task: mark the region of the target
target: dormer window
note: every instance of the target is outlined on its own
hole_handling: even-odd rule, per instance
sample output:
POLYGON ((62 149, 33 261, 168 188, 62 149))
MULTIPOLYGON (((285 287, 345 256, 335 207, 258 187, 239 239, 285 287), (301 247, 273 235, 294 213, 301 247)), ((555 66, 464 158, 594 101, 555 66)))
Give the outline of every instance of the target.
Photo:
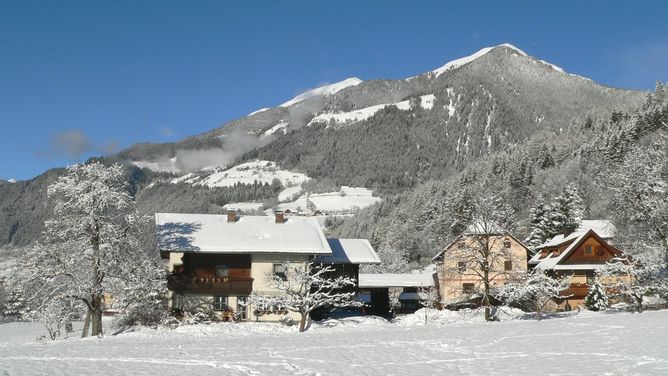
POLYGON ((541 254, 540 257, 541 259, 547 257, 549 253, 550 252, 546 249, 542 249, 544 250, 541 250, 541 254))

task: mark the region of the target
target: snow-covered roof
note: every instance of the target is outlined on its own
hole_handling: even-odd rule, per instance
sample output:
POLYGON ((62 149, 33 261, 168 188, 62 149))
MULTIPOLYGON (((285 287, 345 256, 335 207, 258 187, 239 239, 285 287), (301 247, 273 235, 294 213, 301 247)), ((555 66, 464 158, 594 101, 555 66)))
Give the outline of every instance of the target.
POLYGON ((604 264, 568 264, 566 265, 557 265, 552 269, 557 270, 597 270, 605 266, 604 264))
MULTIPOLYGON (((573 237, 570 236, 566 239, 574 239, 570 245, 562 252, 560 252, 558 256, 555 256, 551 253, 547 256, 539 260, 538 265, 537 263, 536 268, 541 269, 552 269, 564 259, 571 251, 588 233, 577 233, 577 236, 573 237)), ((537 254, 540 258, 540 251, 537 254)), ((536 255, 533 256, 532 259, 536 257, 536 255)))
POLYGON ((600 237, 607 240, 615 237, 616 227, 608 220, 582 220, 575 231, 564 237, 563 233, 550 239, 541 245, 537 247, 538 249, 557 246, 580 236, 590 230, 593 230, 600 237))
POLYGON ((288 217, 284 223, 275 223, 275 216, 242 216, 233 222, 227 222, 227 215, 161 213, 155 213, 158 248, 163 251, 223 253, 289 253, 330 255, 331 250, 318 222, 315 218, 301 217, 288 217))
POLYGON ((328 239, 327 240, 332 251, 331 255, 317 257, 315 261, 325 264, 379 264, 382 262, 367 239, 328 239))
POLYGON ((359 273, 359 288, 377 288, 400 287, 431 287, 435 286, 434 279, 432 274, 401 274, 397 273, 375 274, 369 274, 359 273))
POLYGON ((464 235, 492 235, 505 234, 508 232, 496 223, 484 223, 479 221, 469 224, 464 232, 464 235))
POLYGON ((595 231, 597 235, 604 239, 609 239, 615 237, 616 229, 612 222, 608 220, 582 220, 579 226, 576 230, 578 232, 585 232, 591 229, 595 231))
POLYGON ((536 268, 545 270, 549 269, 558 270, 589 270, 596 269, 596 264, 578 264, 560 265, 562 261, 566 259, 571 252, 586 238, 591 235, 594 236, 599 236, 605 243, 605 238, 599 235, 595 230, 591 228, 584 232, 575 232, 562 239, 560 242, 547 242, 554 245, 541 246, 543 249, 558 245, 562 245, 570 241, 570 243, 558 256, 554 256, 551 252, 546 256, 541 259, 541 252, 538 252, 530 259, 529 264, 534 264, 536 268))

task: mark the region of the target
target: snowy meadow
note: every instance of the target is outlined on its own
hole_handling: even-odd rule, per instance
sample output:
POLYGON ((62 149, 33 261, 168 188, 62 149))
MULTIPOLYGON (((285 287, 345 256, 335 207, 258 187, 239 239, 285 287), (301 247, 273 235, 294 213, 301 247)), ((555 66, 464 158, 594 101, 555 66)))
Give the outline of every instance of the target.
POLYGON ((135 375, 393 375, 446 373, 451 374, 505 375, 566 374, 595 375, 668 375, 668 311, 651 311, 640 314, 579 312, 556 315, 539 323, 531 316, 512 311, 500 314, 502 322, 484 323, 478 311, 431 311, 426 325, 423 311, 390 322, 374 317, 357 317, 314 323, 308 332, 298 333, 296 328, 268 323, 219 323, 181 326, 175 329, 141 329, 117 335, 107 335, 101 338, 71 338, 55 341, 36 341, 45 331, 36 323, 13 323, 0 325, 0 375, 81 375, 85 374, 114 375, 130 374, 135 375))

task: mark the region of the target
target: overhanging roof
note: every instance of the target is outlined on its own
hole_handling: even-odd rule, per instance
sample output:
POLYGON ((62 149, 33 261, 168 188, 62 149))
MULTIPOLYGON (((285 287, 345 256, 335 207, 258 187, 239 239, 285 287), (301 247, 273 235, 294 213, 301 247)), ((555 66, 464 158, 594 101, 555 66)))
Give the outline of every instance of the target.
POLYGON ((379 264, 382 262, 367 239, 327 239, 329 245, 332 251, 331 255, 317 257, 315 261, 325 264, 379 264))
POLYGON ((403 274, 396 273, 376 274, 367 274, 361 273, 359 276, 359 288, 379 288, 402 287, 433 287, 435 286, 433 274, 429 273, 419 274, 411 274, 407 273, 403 274))
POLYGON ((275 223, 275 216, 242 216, 234 222, 228 222, 225 215, 167 213, 155 213, 156 235, 159 250, 165 252, 239 253, 286 253, 327 255, 331 254, 331 250, 319 223, 314 218, 290 217, 283 223, 275 223))

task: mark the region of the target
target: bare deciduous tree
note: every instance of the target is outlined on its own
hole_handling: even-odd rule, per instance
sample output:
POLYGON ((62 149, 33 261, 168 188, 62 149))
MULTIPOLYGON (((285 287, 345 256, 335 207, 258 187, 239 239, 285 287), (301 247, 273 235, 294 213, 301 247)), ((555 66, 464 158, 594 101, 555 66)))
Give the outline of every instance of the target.
POLYGON ((304 331, 311 312, 317 308, 324 307, 339 307, 356 306, 360 304, 354 298, 354 293, 349 288, 355 286, 356 282, 353 278, 341 276, 337 277, 329 277, 335 268, 329 266, 324 266, 312 263, 300 264, 288 263, 285 278, 274 274, 270 276, 269 284, 281 294, 273 296, 254 294, 249 297, 249 304, 255 306, 278 306, 292 312, 300 313, 300 319, 299 332, 304 331))

